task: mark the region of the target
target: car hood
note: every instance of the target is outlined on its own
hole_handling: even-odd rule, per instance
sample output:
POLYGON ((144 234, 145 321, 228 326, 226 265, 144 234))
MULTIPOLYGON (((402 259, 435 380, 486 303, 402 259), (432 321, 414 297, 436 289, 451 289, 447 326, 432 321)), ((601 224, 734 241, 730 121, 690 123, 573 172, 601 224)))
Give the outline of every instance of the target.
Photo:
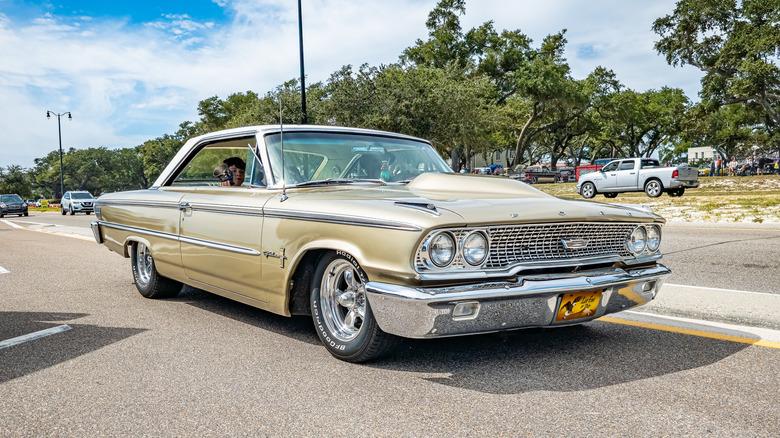
POLYGON ((266 204, 266 209, 272 210, 279 209, 350 217, 373 218, 384 221, 417 225, 424 228, 442 226, 477 226, 481 225, 584 221, 603 222, 663 222, 663 219, 646 209, 559 198, 548 195, 526 184, 509 178, 468 174, 444 174, 424 173, 405 186, 366 186, 358 185, 293 189, 286 191, 289 198, 282 202, 271 200, 266 204))

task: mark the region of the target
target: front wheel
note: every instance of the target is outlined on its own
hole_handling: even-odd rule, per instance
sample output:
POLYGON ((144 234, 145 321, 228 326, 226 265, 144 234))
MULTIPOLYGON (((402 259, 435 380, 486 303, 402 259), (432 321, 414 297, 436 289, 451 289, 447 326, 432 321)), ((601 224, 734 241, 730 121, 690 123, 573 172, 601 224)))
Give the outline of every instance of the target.
POLYGON ((647 196, 655 198, 660 196, 663 192, 663 188, 660 181, 654 179, 647 182, 645 186, 645 192, 647 196))
POLYGON ((615 197, 619 194, 616 192, 611 192, 607 193, 604 193, 604 197, 607 198, 617 198, 615 197))
POLYGON ((74 211, 72 206, 70 206, 69 209, 69 213, 70 215, 74 215, 75 213, 75 211, 74 211))
POLYGON ((157 272, 154 260, 151 253, 145 244, 138 242, 133 242, 131 248, 131 263, 133 276, 137 289, 142 296, 153 299, 166 298, 172 298, 179 294, 182 288, 182 284, 178 282, 162 276, 157 272))
POLYGON ((311 292, 312 316, 317 334, 330 353, 337 358, 349 362, 364 362, 384 356, 393 350, 399 339, 382 331, 375 320, 366 296, 365 286, 367 282, 366 275, 355 260, 350 255, 332 252, 322 257, 319 262, 314 274, 313 288, 311 292))
POLYGON ((66 212, 64 208, 62 206, 61 209, 61 213, 62 215, 66 215, 66 212))
POLYGON ((584 198, 589 199, 593 198, 596 194, 596 189, 594 184, 589 182, 582 184, 581 190, 581 194, 584 198))

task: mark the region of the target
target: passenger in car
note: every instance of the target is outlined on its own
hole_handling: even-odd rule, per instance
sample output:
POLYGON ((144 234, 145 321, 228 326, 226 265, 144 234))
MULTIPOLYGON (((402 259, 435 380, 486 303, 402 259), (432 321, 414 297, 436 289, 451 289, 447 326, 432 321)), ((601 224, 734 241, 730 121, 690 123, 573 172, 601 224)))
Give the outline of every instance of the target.
POLYGON ((246 164, 241 158, 237 157, 231 157, 223 161, 223 162, 228 168, 232 175, 232 178, 221 182, 219 186, 241 186, 243 183, 245 178, 246 164))

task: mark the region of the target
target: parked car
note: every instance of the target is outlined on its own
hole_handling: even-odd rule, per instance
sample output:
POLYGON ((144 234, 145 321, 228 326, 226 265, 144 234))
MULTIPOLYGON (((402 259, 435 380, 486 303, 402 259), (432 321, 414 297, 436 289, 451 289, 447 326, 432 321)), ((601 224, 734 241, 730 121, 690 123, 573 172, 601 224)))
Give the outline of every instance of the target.
POLYGON ((204 135, 188 140, 149 189, 100 195, 92 228, 96 241, 128 259, 137 290, 146 298, 174 297, 186 284, 281 315, 310 314, 319 338, 331 354, 345 361, 358 362, 374 359, 392 351, 399 338, 429 338, 491 332, 531 327, 556 327, 582 323, 652 301, 670 271, 659 262, 663 218, 646 210, 556 198, 512 179, 452 172, 428 141, 394 133, 358 129, 305 125, 244 127, 204 135), (246 164, 243 186, 224 186, 225 159, 239 156, 246 164))
POLYGON ((518 177, 519 180, 532 184, 543 183, 557 183, 560 179, 560 172, 551 170, 548 166, 534 165, 536 166, 530 166, 521 170, 518 177))
POLYGON ((580 176, 577 186, 577 192, 585 198, 593 198, 597 193, 601 193, 608 198, 615 198, 618 193, 627 192, 644 191, 649 197, 658 197, 665 191, 671 196, 682 196, 686 188, 694 188, 699 186, 697 169, 682 165, 675 167, 661 167, 657 160, 646 158, 626 158, 610 162, 597 172, 580 176))
POLYGON ((0 218, 5 216, 7 214, 17 214, 19 217, 24 216, 28 216, 28 204, 17 194, 2 194, 0 197, 0 204, 2 204, 6 207, 4 209, 0 208, 0 218))
POLYGON ((94 211, 94 206, 95 198, 88 191, 68 191, 62 198, 60 207, 62 216, 68 213, 72 215, 78 212, 83 212, 88 215, 94 211))

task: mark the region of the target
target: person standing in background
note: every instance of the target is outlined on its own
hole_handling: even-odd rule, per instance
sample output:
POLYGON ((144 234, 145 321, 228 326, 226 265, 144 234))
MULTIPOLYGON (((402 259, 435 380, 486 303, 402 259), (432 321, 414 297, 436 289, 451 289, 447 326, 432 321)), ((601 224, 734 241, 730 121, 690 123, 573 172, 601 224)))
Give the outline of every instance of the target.
POLYGON ((722 168, 722 159, 720 155, 718 155, 716 163, 716 171, 715 175, 718 176, 720 176, 722 168))

